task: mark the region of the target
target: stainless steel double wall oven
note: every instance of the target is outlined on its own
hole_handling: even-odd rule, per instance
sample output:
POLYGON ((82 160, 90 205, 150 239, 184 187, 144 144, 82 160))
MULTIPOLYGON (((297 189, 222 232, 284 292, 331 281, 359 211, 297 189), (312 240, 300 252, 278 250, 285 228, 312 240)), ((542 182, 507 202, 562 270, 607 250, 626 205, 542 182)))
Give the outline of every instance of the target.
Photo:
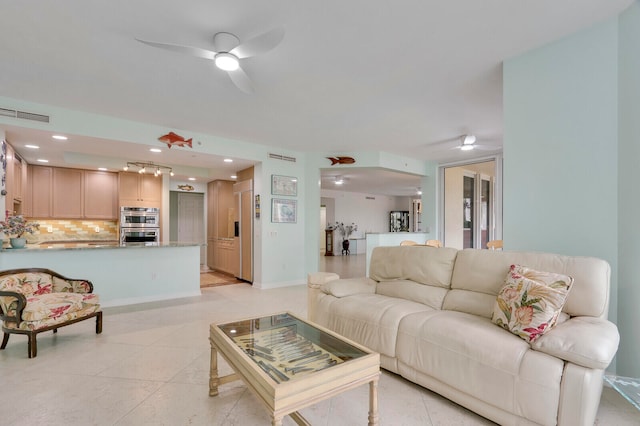
POLYGON ((158 208, 144 207, 121 207, 120 220, 120 242, 123 243, 133 242, 153 244, 160 242, 160 214, 158 208))

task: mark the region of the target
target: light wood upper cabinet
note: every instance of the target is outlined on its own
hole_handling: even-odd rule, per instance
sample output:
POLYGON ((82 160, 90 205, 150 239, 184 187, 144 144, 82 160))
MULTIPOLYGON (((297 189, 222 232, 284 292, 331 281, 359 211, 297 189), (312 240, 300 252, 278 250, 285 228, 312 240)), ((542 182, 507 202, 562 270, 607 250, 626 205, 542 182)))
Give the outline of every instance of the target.
POLYGON ((53 168, 44 166, 29 166, 28 184, 30 195, 30 212, 26 215, 36 218, 51 218, 53 196, 52 196, 53 168))
POLYGON ((83 179, 84 171, 77 169, 56 168, 53 169, 53 193, 52 218, 84 218, 84 184, 83 179))
POLYGON ((98 171, 84 170, 84 217, 88 219, 102 219, 109 220, 118 218, 118 174, 104 171, 98 171))
POLYGON ((32 218, 86 219, 93 219, 114 220, 118 219, 118 205, 117 190, 118 174, 109 172, 41 166, 30 166, 28 170, 28 212, 24 214, 32 218))
POLYGON ((6 144, 6 165, 5 176, 6 180, 5 185, 6 192, 5 201, 5 207, 9 212, 11 216, 17 213, 14 209, 14 192, 13 188, 14 184, 14 157, 15 153, 10 144, 6 144))
POLYGON ((119 172, 119 202, 120 206, 142 207, 160 207, 162 196, 162 178, 147 174, 142 174, 130 172, 119 172))

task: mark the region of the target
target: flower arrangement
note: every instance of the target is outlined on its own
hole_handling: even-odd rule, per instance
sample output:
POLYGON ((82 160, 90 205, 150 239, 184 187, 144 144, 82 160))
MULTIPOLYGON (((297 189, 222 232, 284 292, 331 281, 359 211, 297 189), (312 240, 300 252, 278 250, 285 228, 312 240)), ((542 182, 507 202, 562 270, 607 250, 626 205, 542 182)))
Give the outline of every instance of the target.
POLYGON ((350 225, 344 225, 344 223, 338 222, 337 221, 334 230, 335 228, 340 235, 341 235, 343 240, 347 240, 351 234, 355 231, 357 231, 357 224, 353 223, 350 225))
POLYGON ((14 236, 17 238, 21 238, 24 233, 28 233, 33 234, 40 226, 40 224, 36 222, 27 222, 21 214, 16 216, 8 216, 6 220, 0 222, 0 231, 9 236, 14 236))

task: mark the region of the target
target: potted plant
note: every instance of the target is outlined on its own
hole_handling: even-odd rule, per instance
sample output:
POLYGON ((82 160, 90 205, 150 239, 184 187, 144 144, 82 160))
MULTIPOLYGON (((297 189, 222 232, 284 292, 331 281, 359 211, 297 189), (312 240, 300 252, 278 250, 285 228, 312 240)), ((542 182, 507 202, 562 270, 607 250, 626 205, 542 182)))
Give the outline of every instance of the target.
POLYGON ((344 225, 344 223, 336 222, 335 228, 341 236, 343 241, 342 242, 343 254, 349 254, 349 236, 355 231, 357 231, 357 224, 353 223, 350 225, 344 225))
POLYGON ((41 226, 36 222, 29 222, 21 215, 14 216, 8 216, 5 221, 0 222, 0 231, 10 237, 10 243, 13 248, 24 248, 26 243, 26 238, 22 237, 26 233, 32 234, 41 226))

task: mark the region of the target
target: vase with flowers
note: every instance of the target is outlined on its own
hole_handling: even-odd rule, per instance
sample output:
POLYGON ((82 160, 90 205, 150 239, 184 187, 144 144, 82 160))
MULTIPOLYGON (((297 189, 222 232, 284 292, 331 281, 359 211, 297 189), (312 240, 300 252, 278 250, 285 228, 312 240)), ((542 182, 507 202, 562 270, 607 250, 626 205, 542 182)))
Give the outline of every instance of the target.
POLYGON ((26 233, 32 234, 39 229, 39 223, 27 221, 22 215, 17 215, 15 216, 8 216, 5 221, 0 221, 0 232, 1 232, 10 237, 10 243, 12 248, 24 248, 26 244, 26 238, 22 237, 26 233))
POLYGON ((349 236, 355 231, 357 231, 357 224, 353 223, 349 225, 345 225, 344 223, 340 222, 336 222, 335 228, 342 238, 342 254, 350 254, 349 249, 349 236))

